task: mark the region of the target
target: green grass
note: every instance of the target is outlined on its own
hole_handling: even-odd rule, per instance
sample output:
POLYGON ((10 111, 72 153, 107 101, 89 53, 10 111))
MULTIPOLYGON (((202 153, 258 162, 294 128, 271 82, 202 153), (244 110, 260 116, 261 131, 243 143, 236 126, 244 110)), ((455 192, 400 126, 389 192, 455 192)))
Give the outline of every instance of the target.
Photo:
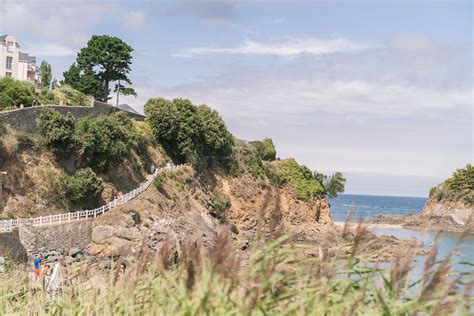
POLYGON ((308 246, 294 245, 285 237, 266 243, 252 251, 248 266, 242 267, 240 263, 242 259, 235 255, 228 230, 223 230, 218 237, 216 246, 208 252, 191 241, 183 243, 178 261, 173 261, 174 245, 166 243, 156 254, 143 254, 136 265, 129 267, 122 277, 113 270, 103 271, 87 264, 79 265, 69 269, 67 286, 52 297, 41 291, 33 292, 28 290, 26 274, 19 269, 11 269, 6 275, 0 275, 0 314, 69 315, 295 315, 467 315, 474 306, 471 292, 473 287, 473 274, 459 277, 451 275, 451 260, 436 263, 434 253, 428 257, 423 276, 415 287, 410 288, 407 277, 413 257, 405 251, 394 261, 391 269, 382 270, 369 263, 370 256, 362 255, 364 244, 359 242, 357 236, 354 243, 341 246, 328 252, 321 249, 316 257, 303 255, 303 251, 309 250, 308 246), (348 255, 344 250, 346 246, 352 250, 348 255))

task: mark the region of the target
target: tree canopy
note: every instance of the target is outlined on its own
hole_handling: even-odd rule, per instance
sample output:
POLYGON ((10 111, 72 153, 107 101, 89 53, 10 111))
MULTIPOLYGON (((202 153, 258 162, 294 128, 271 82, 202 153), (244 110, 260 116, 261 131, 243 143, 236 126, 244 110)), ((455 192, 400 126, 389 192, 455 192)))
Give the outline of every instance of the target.
POLYGON ((149 99, 145 107, 146 119, 152 129, 155 138, 164 148, 171 157, 178 162, 190 162, 196 167, 203 167, 215 164, 222 166, 228 166, 232 152, 232 148, 234 141, 232 134, 228 130, 223 120, 216 111, 205 105, 195 106, 189 100, 183 99, 175 99, 171 101, 161 98, 149 99))
POLYGON ((21 81, 15 80, 9 77, 5 77, 0 79, 0 110, 13 108, 18 107, 22 104, 26 106, 27 105, 31 105, 34 97, 34 87, 29 83, 21 81))
POLYGON ((42 87, 49 87, 51 83, 52 79, 52 72, 51 65, 46 61, 42 61, 40 65, 40 73, 41 83, 42 87))
POLYGON ((131 81, 128 76, 131 70, 133 48, 122 40, 116 37, 105 35, 94 35, 88 42, 86 47, 82 48, 77 55, 76 63, 72 64, 68 71, 64 72, 64 82, 84 93, 92 95, 98 100, 105 102, 109 99, 110 89, 110 83, 114 81, 120 81, 131 85, 131 81))

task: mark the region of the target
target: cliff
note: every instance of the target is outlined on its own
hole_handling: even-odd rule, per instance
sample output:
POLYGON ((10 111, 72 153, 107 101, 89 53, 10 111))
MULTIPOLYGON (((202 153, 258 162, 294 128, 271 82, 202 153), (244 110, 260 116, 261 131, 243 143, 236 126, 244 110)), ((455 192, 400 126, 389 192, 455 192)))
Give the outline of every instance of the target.
POLYGON ((386 215, 380 215, 377 217, 386 222, 401 225, 406 228, 438 231, 474 233, 474 167, 468 163, 466 166, 455 171, 451 177, 430 190, 429 198, 426 203, 422 211, 418 214, 406 216, 386 215))

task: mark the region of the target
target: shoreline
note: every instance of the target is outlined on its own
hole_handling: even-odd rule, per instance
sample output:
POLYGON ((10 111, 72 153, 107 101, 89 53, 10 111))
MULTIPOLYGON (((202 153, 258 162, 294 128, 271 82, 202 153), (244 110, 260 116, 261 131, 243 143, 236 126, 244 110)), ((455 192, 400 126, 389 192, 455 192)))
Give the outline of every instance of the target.
MULTIPOLYGON (((362 225, 369 229, 383 228, 384 229, 407 229, 398 224, 394 224, 376 223, 363 223, 362 225)), ((348 228, 352 229, 356 228, 359 224, 360 223, 354 222, 348 222, 348 228)), ((334 224, 340 228, 343 228, 346 222, 334 221, 334 224)))

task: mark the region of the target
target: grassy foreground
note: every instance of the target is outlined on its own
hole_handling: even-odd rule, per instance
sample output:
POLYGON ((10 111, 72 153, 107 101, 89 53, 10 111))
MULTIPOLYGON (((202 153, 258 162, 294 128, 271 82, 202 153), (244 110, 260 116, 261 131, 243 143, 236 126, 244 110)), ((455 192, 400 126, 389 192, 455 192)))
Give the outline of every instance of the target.
POLYGON ((368 262, 370 258, 362 255, 365 246, 356 233, 353 244, 343 246, 352 250, 348 253, 341 247, 327 252, 321 249, 311 256, 305 246, 293 245, 286 236, 256 248, 248 261, 235 256, 228 231, 222 231, 218 237, 216 246, 208 252, 194 242, 185 242, 176 260, 173 243, 165 243, 157 253, 142 253, 139 262, 121 275, 119 269, 99 270, 94 265, 80 264, 69 268, 67 281, 62 291, 53 295, 40 291, 29 291, 26 272, 11 268, 6 275, 0 275, 0 315, 10 314, 53 315, 276 315, 466 315, 473 311, 474 303, 472 293, 474 282, 474 274, 456 275, 452 273, 452 259, 436 262, 436 249, 428 256, 422 278, 415 284, 407 284, 407 278, 415 253, 400 253, 388 270, 383 270, 368 262))

